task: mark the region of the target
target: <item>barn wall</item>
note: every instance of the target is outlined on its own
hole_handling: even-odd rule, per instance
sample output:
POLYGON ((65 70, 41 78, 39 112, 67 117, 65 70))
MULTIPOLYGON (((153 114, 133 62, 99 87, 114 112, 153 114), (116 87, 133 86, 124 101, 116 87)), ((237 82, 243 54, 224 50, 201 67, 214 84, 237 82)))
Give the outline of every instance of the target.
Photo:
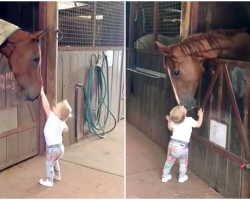
MULTIPOLYGON (((126 70, 126 114, 126 120, 139 130, 141 131, 160 146, 167 151, 167 148, 170 136, 170 133, 167 128, 167 123, 165 119, 167 113, 169 113, 172 107, 174 107, 176 103, 174 95, 170 81, 168 77, 165 79, 155 79, 126 70)), ((142 54, 138 53, 137 64, 138 67, 145 68, 159 72, 164 73, 163 68, 163 61, 161 55, 149 55, 141 53, 142 54)), ((126 67, 131 69, 133 57, 132 51, 127 49, 126 58, 126 67)))
MULTIPOLYGON (((75 84, 80 82, 86 85, 87 78, 87 72, 91 65, 90 63, 92 54, 102 55, 102 51, 59 51, 58 57, 57 86, 57 101, 60 101, 66 98, 74 111, 74 104, 75 84)), ((123 60, 124 56, 124 50, 107 50, 106 55, 108 56, 109 68, 109 82, 110 100, 110 104, 111 110, 115 117, 117 121, 124 117, 123 109, 123 105, 124 101, 121 97, 123 88, 123 81, 122 76, 124 75, 123 68, 124 64, 123 60)), ((83 127, 85 123, 83 112, 83 108, 84 104, 83 99, 83 93, 81 89, 79 89, 78 108, 79 115, 78 116, 78 139, 85 138, 87 133, 87 129, 83 127)), ((74 118, 67 120, 69 128, 69 133, 64 134, 64 143, 66 146, 75 143, 74 122, 74 118)), ((106 127, 112 126, 114 123, 112 118, 110 117, 107 123, 106 127)), ((102 59, 100 59, 98 63, 102 66, 102 59)), ((103 70, 106 78, 107 78, 105 67, 103 70)), ((95 92, 95 96, 93 104, 95 103, 96 93, 95 92)))

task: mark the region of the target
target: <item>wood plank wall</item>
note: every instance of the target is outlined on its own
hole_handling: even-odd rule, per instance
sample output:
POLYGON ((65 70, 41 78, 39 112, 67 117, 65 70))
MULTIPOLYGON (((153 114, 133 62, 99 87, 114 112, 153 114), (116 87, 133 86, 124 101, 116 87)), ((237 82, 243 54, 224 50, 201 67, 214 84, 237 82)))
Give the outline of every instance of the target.
MULTIPOLYGON (((90 67, 91 58, 92 54, 102 55, 102 51, 59 51, 58 55, 57 88, 57 100, 60 101, 66 98, 74 111, 74 100, 75 84, 79 82, 86 84, 88 70, 90 67)), ((120 118, 122 118, 119 114, 119 108, 123 109, 123 105, 120 106, 123 101, 121 98, 122 80, 121 76, 122 76, 124 68, 123 60, 125 51, 121 50, 110 51, 106 51, 106 55, 108 56, 109 68, 109 80, 110 104, 111 110, 115 117, 118 122, 120 118)), ((84 105, 83 98, 83 93, 81 89, 79 89, 78 97, 78 138, 81 139, 86 137, 87 131, 83 114, 84 105)), ((73 118, 67 121, 69 128, 70 132, 64 135, 64 143, 66 146, 74 143, 74 120, 73 118)), ((113 120, 110 116, 106 126, 108 127, 114 124, 113 120)), ((93 104, 97 103, 96 102, 96 92, 94 98, 93 104)), ((100 59, 98 64, 102 65, 102 59, 100 59)), ((104 69, 105 78, 107 78, 106 70, 104 69)), ((105 113, 103 110, 102 121, 105 113)), ((120 115, 123 115, 123 112, 120 112, 120 115)))
MULTIPOLYGON (((170 81, 168 78, 164 79, 156 79, 137 74, 126 70, 126 120, 146 135, 164 149, 167 150, 168 144, 170 137, 170 133, 167 128, 165 117, 176 104, 174 95, 170 81)), ((149 55, 141 53, 138 53, 137 62, 136 66, 159 72, 164 73, 163 68, 163 60, 161 55, 149 55)), ((126 66, 127 68, 132 66, 133 55, 131 50, 127 50, 126 57, 126 66)))

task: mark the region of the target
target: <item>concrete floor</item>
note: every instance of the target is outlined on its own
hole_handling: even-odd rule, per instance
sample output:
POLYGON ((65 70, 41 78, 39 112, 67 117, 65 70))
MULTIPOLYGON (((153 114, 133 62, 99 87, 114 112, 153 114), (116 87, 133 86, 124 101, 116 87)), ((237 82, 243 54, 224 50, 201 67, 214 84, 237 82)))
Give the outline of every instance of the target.
POLYGON ((107 135, 106 139, 98 139, 97 137, 93 137, 80 142, 80 143, 67 147, 64 156, 60 162, 62 176, 62 180, 55 183, 52 188, 42 186, 38 183, 39 179, 45 177, 45 157, 38 156, 21 163, 1 172, 0 173, 0 198, 87 198, 91 199, 102 198, 124 198, 124 121, 120 121, 117 125, 116 129, 107 135))
POLYGON ((178 175, 178 166, 179 165, 175 164, 171 171, 172 179, 166 183, 161 182, 162 169, 166 159, 166 152, 157 145, 151 140, 147 137, 141 132, 126 122, 126 198, 155 198, 153 199, 162 198, 208 198, 223 198, 223 197, 207 185, 190 171, 188 171, 189 181, 182 183, 178 183, 177 179, 178 175))

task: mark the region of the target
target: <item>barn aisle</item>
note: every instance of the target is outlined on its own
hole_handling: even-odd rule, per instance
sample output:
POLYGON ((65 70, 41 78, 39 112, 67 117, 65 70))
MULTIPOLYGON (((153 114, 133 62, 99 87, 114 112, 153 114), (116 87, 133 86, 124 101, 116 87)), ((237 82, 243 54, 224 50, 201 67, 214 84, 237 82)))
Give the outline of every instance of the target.
POLYGON ((38 156, 14 166, 4 171, 0 172, 0 198, 51 198, 71 198, 69 199, 78 198, 96 199, 99 198, 105 199, 112 198, 124 198, 124 119, 118 123, 116 128, 104 139, 100 139, 94 137, 84 140, 77 144, 72 145, 66 148, 65 154, 60 164, 62 175, 62 180, 54 183, 52 188, 41 186, 38 182, 40 178, 44 178, 45 172, 45 157, 38 156))
POLYGON ((127 122, 126 123, 126 198, 155 198, 153 199, 162 198, 173 198, 177 199, 182 198, 203 198, 213 199, 224 198, 211 188, 206 185, 203 181, 196 176, 190 171, 188 171, 189 180, 184 183, 178 183, 177 179, 178 171, 178 167, 177 162, 174 166, 171 172, 172 176, 172 180, 166 183, 161 183, 161 178, 162 168, 165 162, 166 156, 166 152, 157 145, 151 140, 142 133, 127 122))

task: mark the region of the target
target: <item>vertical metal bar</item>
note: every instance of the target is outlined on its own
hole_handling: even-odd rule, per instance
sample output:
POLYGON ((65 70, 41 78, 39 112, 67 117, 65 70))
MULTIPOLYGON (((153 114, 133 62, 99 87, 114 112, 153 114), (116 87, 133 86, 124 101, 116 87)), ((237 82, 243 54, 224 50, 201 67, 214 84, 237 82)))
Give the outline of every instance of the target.
POLYGON ((224 76, 227 84, 229 95, 232 103, 232 107, 236 118, 236 124, 238 128, 239 132, 239 136, 242 143, 246 159, 246 160, 250 161, 250 156, 249 147, 247 141, 246 135, 243 133, 246 131, 244 131, 240 116, 240 115, 236 101, 232 86, 230 79, 227 65, 224 65, 223 68, 224 72, 224 76))
POLYGON ((158 26, 159 10, 159 2, 155 1, 157 2, 154 2, 154 17, 153 15, 154 19, 153 24, 153 28, 154 42, 153 40, 154 46, 154 51, 158 50, 157 49, 157 44, 156 46, 155 41, 158 41, 158 26))
POLYGON ((98 2, 94 1, 94 13, 93 18, 94 22, 93 29, 93 46, 95 47, 96 33, 96 15, 97 3, 98 2))
MULTIPOLYGON (((121 70, 120 79, 120 83, 119 98, 120 96, 119 101, 119 105, 118 114, 118 118, 117 122, 118 122, 122 119, 120 117, 121 109, 121 100, 125 98, 123 97, 122 96, 122 91, 124 86, 123 84, 124 80, 123 75, 123 70, 125 69, 124 60, 124 56, 125 52, 124 51, 120 51, 124 53, 122 53, 121 70)), ((123 105, 125 102, 126 101, 123 101, 123 105)), ((124 110, 124 105, 123 108, 124 110)))
POLYGON ((74 108, 75 108, 74 111, 74 116, 75 114, 74 118, 75 138, 75 142, 78 142, 78 131, 77 126, 78 128, 77 124, 78 118, 78 92, 79 84, 76 84, 75 86, 75 90, 74 105, 75 103, 74 108))

